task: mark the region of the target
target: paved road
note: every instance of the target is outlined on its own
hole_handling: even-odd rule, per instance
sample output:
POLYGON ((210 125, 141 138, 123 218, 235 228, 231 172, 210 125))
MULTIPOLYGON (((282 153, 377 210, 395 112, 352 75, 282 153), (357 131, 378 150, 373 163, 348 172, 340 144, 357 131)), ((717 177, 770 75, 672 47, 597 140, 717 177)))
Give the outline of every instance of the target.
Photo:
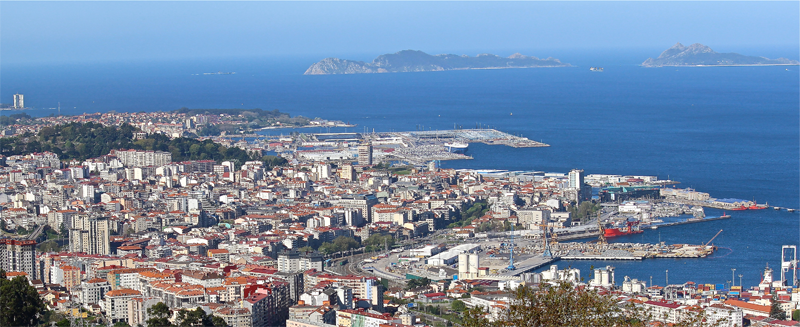
POLYGON ((42 232, 45 226, 43 224, 42 226, 38 226, 37 229, 26 237, 29 240, 33 240, 37 239, 42 232))
MULTIPOLYGON (((345 256, 338 258, 332 258, 333 265, 324 269, 335 274, 344 275, 369 275, 389 280, 390 286, 405 286, 405 276, 385 272, 378 270, 379 262, 369 263, 364 263, 363 261, 377 255, 378 256, 386 251, 379 251, 379 252, 355 254, 351 256, 345 256), (372 273, 361 268, 364 266, 372 266, 376 268, 377 272, 372 273), (349 261, 344 265, 339 267, 338 263, 345 259, 349 261)), ((407 248, 414 247, 422 244, 429 243, 438 237, 442 236, 445 231, 443 230, 428 236, 399 242, 397 244, 407 248)), ((383 263, 384 267, 387 264, 383 263)))

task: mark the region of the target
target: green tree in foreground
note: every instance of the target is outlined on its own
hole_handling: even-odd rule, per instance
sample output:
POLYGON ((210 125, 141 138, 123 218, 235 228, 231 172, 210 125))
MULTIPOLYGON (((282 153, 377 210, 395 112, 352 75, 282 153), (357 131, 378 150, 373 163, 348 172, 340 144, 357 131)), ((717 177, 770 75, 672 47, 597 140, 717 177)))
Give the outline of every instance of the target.
POLYGON ((426 277, 419 279, 410 279, 406 281, 406 285, 405 289, 408 290, 423 286, 428 286, 431 282, 431 280, 426 277))
POLYGON ((451 309, 454 311, 461 312, 466 310, 467 308, 464 302, 460 300, 454 300, 451 304, 451 309))
POLYGON ((785 311, 781 308, 780 304, 777 299, 777 294, 774 294, 771 300, 771 302, 770 315, 769 313, 770 318, 784 320, 786 319, 786 315, 785 311))
POLYGON ((222 318, 211 315, 207 315, 202 308, 199 307, 194 310, 181 309, 177 314, 176 320, 179 327, 227 327, 227 323, 222 318))
POLYGON ((170 309, 167 305, 162 302, 159 302, 146 310, 150 318, 146 321, 147 327, 171 327, 173 326, 169 320, 171 314, 170 309))
MULTIPOLYGON (((610 326, 620 327, 647 326, 649 322, 655 320, 639 306, 632 304, 619 304, 617 299, 611 296, 602 295, 593 290, 581 289, 575 289, 570 283, 561 283, 554 286, 547 284, 541 284, 536 288, 528 286, 522 286, 518 287, 508 310, 502 312, 492 321, 488 318, 488 314, 479 308, 467 310, 462 325, 466 327, 505 327, 509 326, 522 327, 562 326, 581 327, 610 326)), ((674 327, 687 326, 706 327, 724 325, 725 321, 712 322, 707 319, 702 311, 688 311, 674 327)))
POLYGON ((11 280, 6 279, 6 272, 0 269, 0 326, 35 326, 45 311, 45 305, 35 288, 29 285, 26 277, 18 276, 11 280))
POLYGON ((225 321, 223 318, 216 316, 212 315, 211 318, 211 320, 212 326, 217 327, 229 327, 229 326, 225 321))
POLYGON ((212 315, 207 315, 203 309, 199 307, 193 310, 182 309, 177 312, 176 317, 176 324, 170 323, 169 318, 171 314, 170 308, 161 301, 155 305, 147 309, 147 313, 151 318, 147 320, 147 327, 229 327, 223 318, 212 315))

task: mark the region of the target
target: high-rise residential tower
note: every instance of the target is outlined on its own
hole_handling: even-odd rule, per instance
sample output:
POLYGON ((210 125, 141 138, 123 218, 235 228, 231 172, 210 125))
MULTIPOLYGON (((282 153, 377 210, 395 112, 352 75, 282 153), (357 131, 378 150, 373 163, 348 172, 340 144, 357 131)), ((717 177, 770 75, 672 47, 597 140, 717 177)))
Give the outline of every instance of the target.
POLYGON ((579 189, 583 186, 584 182, 584 171, 582 170, 574 169, 569 172, 569 188, 578 189, 579 189))
POLYGON ((69 235, 69 248, 70 252, 83 252, 89 254, 99 254, 106 255, 110 254, 110 229, 108 217, 96 217, 85 215, 75 215, 73 219, 69 235))
POLYGON ((7 272, 13 271, 18 272, 26 272, 31 280, 39 278, 36 267, 36 257, 35 255, 36 241, 32 240, 22 240, 0 239, 0 268, 7 272))
POLYGON ((366 144, 358 145, 358 165, 372 165, 373 149, 371 142, 366 144))
POLYGON ((18 94, 18 93, 13 95, 13 108, 17 109, 21 109, 25 108, 24 105, 24 97, 22 94, 18 94))

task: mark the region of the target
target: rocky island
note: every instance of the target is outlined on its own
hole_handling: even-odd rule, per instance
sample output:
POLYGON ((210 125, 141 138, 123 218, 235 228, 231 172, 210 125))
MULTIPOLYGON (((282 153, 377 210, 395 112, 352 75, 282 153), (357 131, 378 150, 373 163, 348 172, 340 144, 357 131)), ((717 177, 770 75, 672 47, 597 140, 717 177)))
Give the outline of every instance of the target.
POLYGON ((491 54, 480 54, 474 57, 449 54, 431 55, 421 51, 409 50, 405 50, 392 54, 386 54, 379 56, 370 63, 336 58, 326 58, 314 64, 305 71, 304 75, 350 74, 373 73, 416 72, 473 69, 525 68, 544 67, 570 67, 570 64, 563 63, 554 58, 541 59, 531 56, 527 56, 517 53, 507 57, 503 57, 491 54))
POLYGON ((678 43, 665 51, 656 59, 649 58, 641 64, 645 67, 686 66, 756 66, 779 65, 799 65, 798 61, 788 59, 784 58, 772 59, 754 56, 747 56, 736 53, 717 53, 707 46, 697 43, 687 46, 678 43))

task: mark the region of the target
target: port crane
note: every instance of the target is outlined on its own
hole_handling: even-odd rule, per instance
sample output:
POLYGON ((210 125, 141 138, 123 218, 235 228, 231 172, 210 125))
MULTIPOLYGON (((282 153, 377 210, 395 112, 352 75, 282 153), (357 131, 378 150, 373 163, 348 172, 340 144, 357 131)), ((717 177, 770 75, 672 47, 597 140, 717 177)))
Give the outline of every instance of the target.
POLYGON ((607 244, 607 240, 604 235, 605 235, 605 229, 603 226, 603 225, 598 216, 597 225, 598 223, 599 234, 597 242, 600 244, 604 245, 607 244))
POLYGON ((716 233, 714 237, 712 237, 709 241, 704 244, 704 246, 708 246, 723 230, 721 229, 720 231, 716 233))
MULTIPOLYGON (((543 232, 543 242, 544 248, 543 257, 547 257, 548 258, 553 257, 551 246, 551 242, 550 244, 547 239, 548 231, 548 225, 546 224, 538 224, 535 226, 538 226, 542 228, 543 232)), ((552 245, 558 244, 554 237, 552 241, 552 245)))
POLYGON ((550 243, 551 247, 559 244, 558 241, 558 237, 557 232, 556 234, 551 226, 550 229, 550 233, 551 239, 550 243))

